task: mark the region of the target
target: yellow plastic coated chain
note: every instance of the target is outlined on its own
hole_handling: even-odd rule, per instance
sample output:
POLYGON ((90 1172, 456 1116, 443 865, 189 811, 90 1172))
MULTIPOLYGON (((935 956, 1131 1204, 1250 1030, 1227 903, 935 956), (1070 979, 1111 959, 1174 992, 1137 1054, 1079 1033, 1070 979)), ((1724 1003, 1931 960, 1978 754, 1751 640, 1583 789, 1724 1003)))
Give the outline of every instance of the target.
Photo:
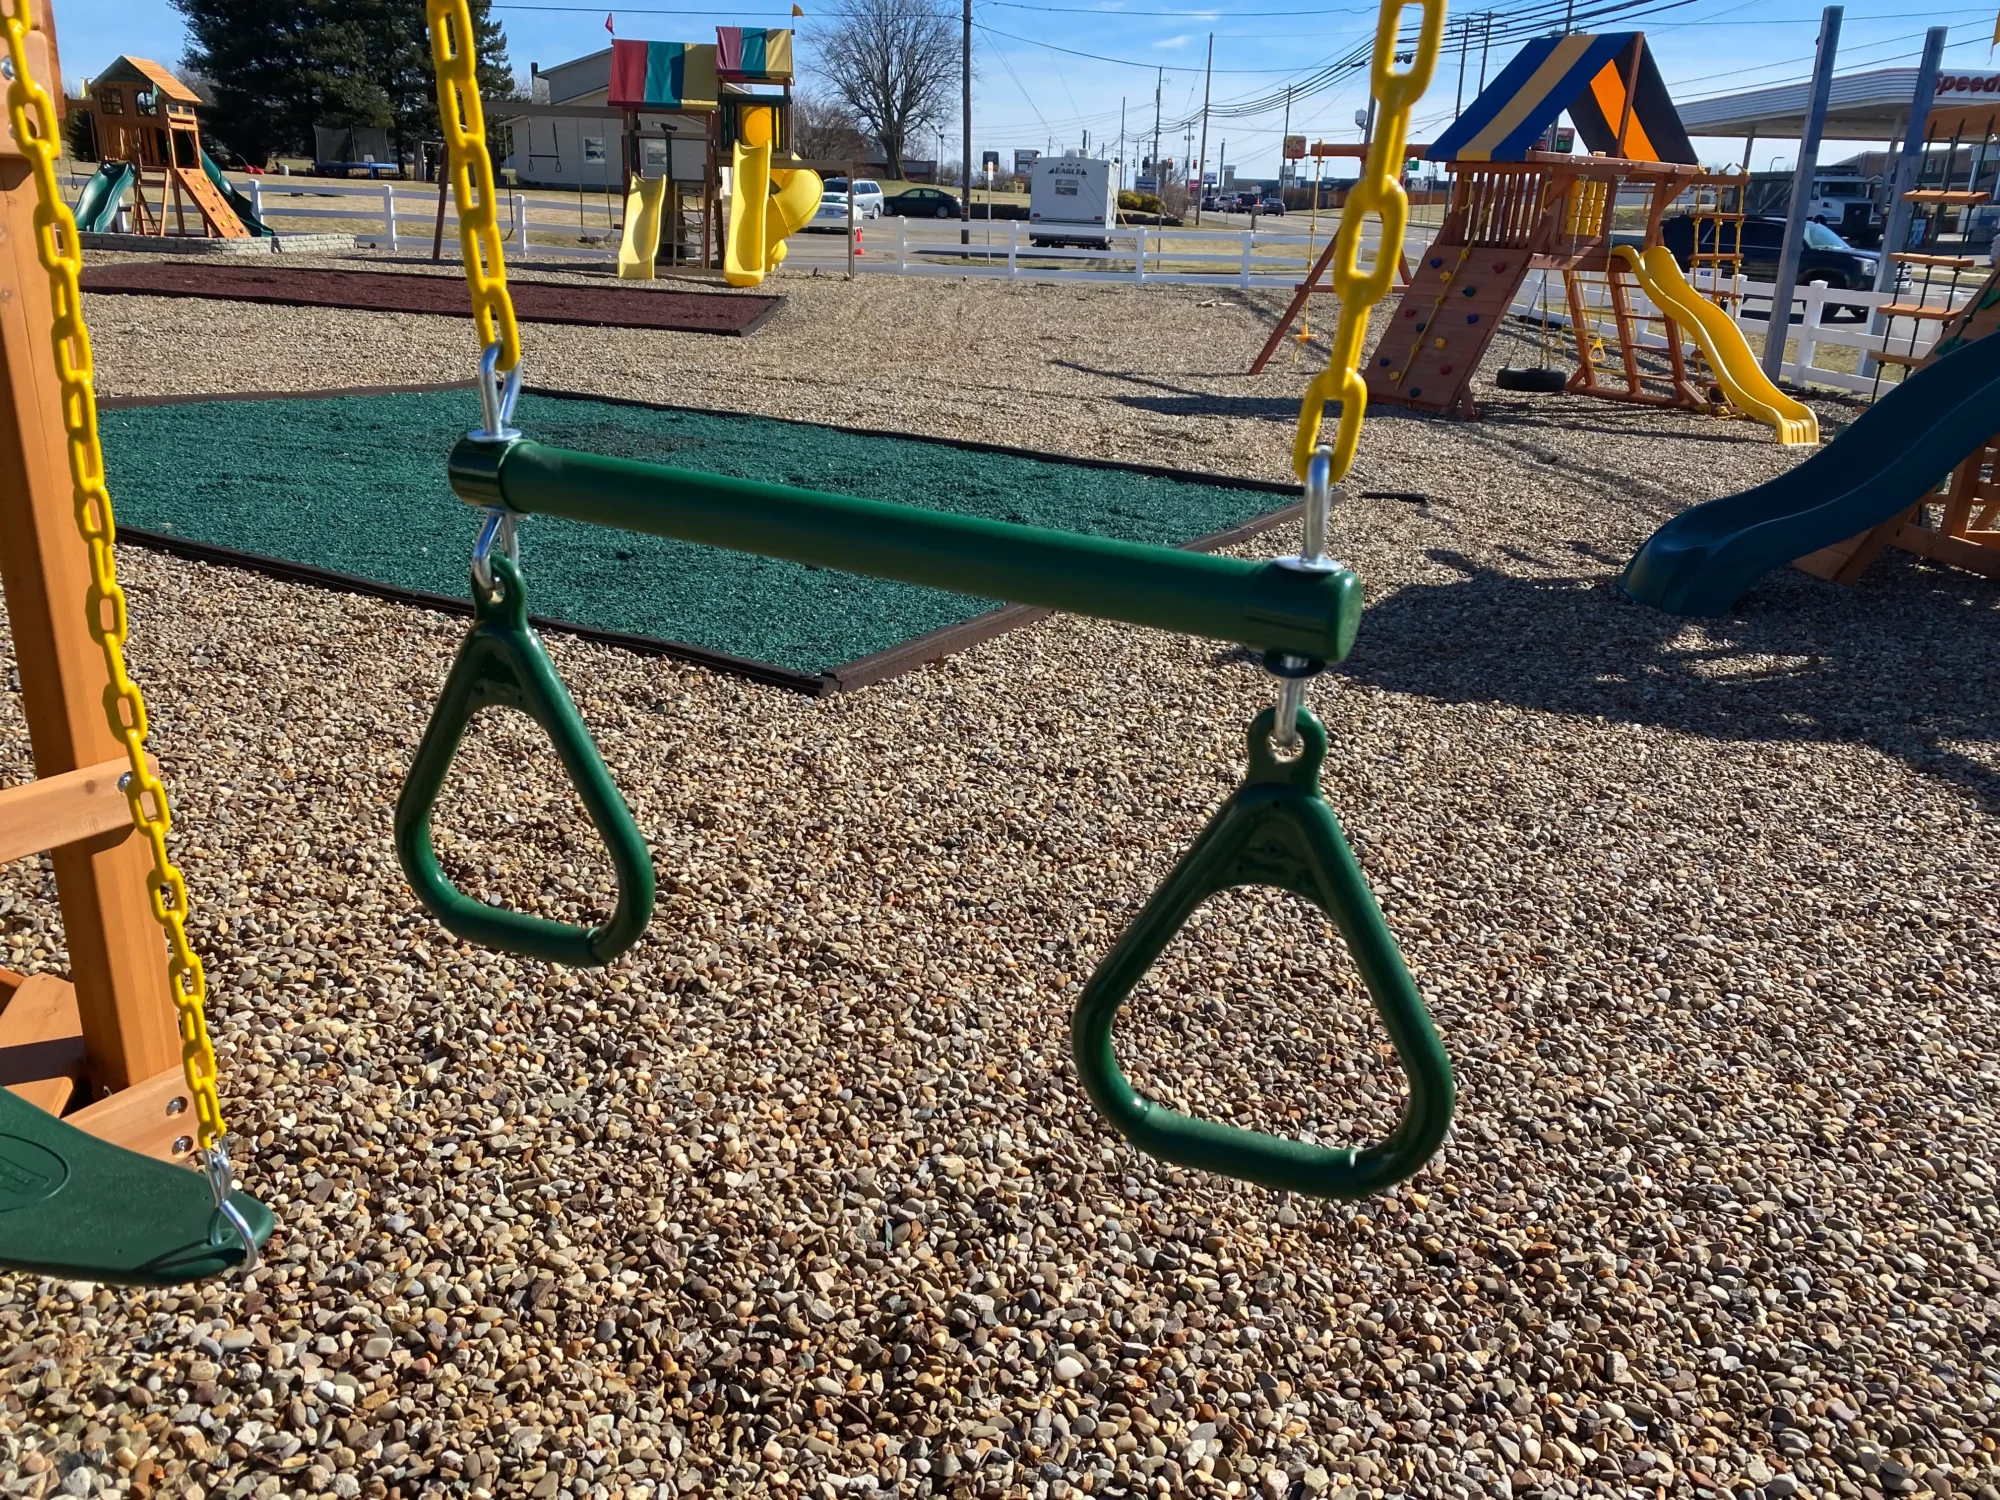
POLYGON ((55 171, 59 137, 52 100, 29 70, 27 36, 33 25, 31 0, 0 0, 11 76, 6 100, 15 138, 30 161, 38 192, 34 219, 38 256, 48 275, 54 315, 52 333, 78 527, 89 548, 92 581, 85 601, 91 633, 102 649, 110 681, 104 702, 112 731, 125 745, 130 771, 123 782, 136 829, 150 844, 149 901, 169 945, 169 983, 178 1015, 184 1077, 196 1110, 196 1145, 206 1154, 225 1133, 217 1089, 217 1066, 205 1019, 206 974, 186 935, 187 888, 166 847, 172 822, 165 788, 148 765, 145 748, 149 725, 141 692, 127 673, 123 650, 128 632, 127 602, 115 572, 115 524, 105 480, 94 392, 91 345, 82 317, 78 277, 82 260, 74 217, 62 197, 55 171))
POLYGON ((426 0, 441 122, 446 142, 464 266, 482 348, 499 345, 498 372, 503 375, 520 365, 521 352, 515 314, 508 289, 501 239, 497 225, 495 189, 476 71, 476 36, 466 0, 426 0))
POLYGON ((1360 179, 1347 195, 1332 264, 1332 284, 1341 305, 1329 363, 1310 385, 1302 404, 1294 444, 1294 470, 1303 481, 1320 434, 1326 404, 1340 402, 1338 429, 1332 447, 1331 479, 1337 483, 1347 474, 1356 452, 1366 404, 1366 386, 1358 370, 1371 307, 1387 293, 1397 272, 1408 219, 1408 200, 1399 182, 1412 107, 1429 87, 1442 44, 1447 0, 1381 0, 1371 68, 1371 88, 1378 106, 1373 141, 1360 179), (1420 4, 1422 18, 1412 63, 1400 73, 1395 67, 1401 17, 1406 4, 1420 4), (1374 265, 1365 275, 1358 266, 1363 228, 1372 217, 1380 229, 1374 265))

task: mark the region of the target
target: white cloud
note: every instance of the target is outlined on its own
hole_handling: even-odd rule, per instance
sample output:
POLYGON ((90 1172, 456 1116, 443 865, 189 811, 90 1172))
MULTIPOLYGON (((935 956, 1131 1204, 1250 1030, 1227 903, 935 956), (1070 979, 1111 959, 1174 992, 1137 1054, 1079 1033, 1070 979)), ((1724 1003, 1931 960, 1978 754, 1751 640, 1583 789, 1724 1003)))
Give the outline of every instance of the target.
POLYGON ((1174 49, 1186 46, 1192 40, 1191 35, 1182 34, 1154 42, 1153 47, 1160 49, 1174 49))

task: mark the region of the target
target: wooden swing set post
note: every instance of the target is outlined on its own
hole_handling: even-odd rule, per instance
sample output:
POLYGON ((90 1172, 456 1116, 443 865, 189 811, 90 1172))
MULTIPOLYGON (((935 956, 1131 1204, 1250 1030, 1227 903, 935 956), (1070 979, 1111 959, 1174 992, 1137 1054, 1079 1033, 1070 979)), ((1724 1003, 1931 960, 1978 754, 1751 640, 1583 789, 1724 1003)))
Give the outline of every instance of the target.
MULTIPOLYGON (((10 623, 37 781, 0 790, 0 826, 8 829, 7 856, 50 852, 70 963, 70 980, 0 971, 0 1084, 51 1111, 102 1101, 69 1116, 70 1121, 133 1150, 177 1160, 189 1154, 172 1148, 194 1125, 181 1078, 178 1026, 168 985, 164 936, 149 907, 150 850, 134 833, 118 780, 126 771, 125 748, 106 722, 107 667, 84 614, 91 576, 88 551, 74 517, 60 389, 48 335, 53 317, 48 279, 37 255, 35 178, 8 131, 0 141, 0 582, 10 623), (31 827, 37 848, 17 848, 31 827), (105 1129, 108 1113, 123 1123, 105 1129)), ((41 36, 54 37, 48 0, 36 0, 41 36)), ((41 81, 60 99, 59 75, 52 68, 41 81)))

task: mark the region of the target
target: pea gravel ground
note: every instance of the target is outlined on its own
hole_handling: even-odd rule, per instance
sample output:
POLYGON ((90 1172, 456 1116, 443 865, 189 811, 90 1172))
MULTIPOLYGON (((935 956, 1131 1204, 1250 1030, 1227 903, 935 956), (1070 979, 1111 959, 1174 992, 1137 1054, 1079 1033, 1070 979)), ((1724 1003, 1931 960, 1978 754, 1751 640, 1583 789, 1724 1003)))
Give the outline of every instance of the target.
MULTIPOLYGON (((391 801, 460 628, 450 620, 127 550, 139 671, 172 784, 245 1175, 283 1226, 252 1283, 137 1295, 17 1278, 0 1282, 0 1464, 7 1493, 218 1495, 1095 1495, 2000 1496, 2000 1203, 1996 1203, 1996 589, 1892 556, 1851 592, 1781 573, 1723 622, 1680 623, 1620 602, 1609 579, 1660 518, 1793 462, 1755 426, 1490 391, 1482 425, 1371 416, 1355 488, 1425 491, 1431 503, 1349 500, 1334 531, 1375 601, 1349 668, 1315 689, 1337 747, 1324 777, 1449 1042, 1463 1091, 1455 1135, 1423 1174, 1391 1196, 1327 1207, 1141 1160, 1094 1119, 1065 1059, 1064 1014, 1086 972, 1238 774, 1243 727, 1271 690, 1254 666, 1213 645, 1063 618, 865 693, 819 702, 569 640, 551 645, 655 849, 663 897, 648 939, 609 971, 559 972, 460 947, 415 911, 389 848, 391 801)), ((534 329, 532 378, 568 387, 1277 477, 1303 369, 1242 378, 1275 299, 1223 291, 791 278, 784 311, 744 342, 598 330, 534 329)), ((1291 900, 1248 891, 1207 907, 1127 1014, 1122 1047, 1142 1087, 1243 1124, 1350 1140, 1392 1118, 1399 1089, 1336 940, 1291 900)), ((88 298, 107 391, 291 389, 454 378, 470 367, 468 332, 430 318, 88 298)), ((441 839, 461 882, 555 916, 600 908, 605 876, 546 754, 505 719, 462 757, 441 839)), ((64 963, 46 865, 0 871, 0 962, 31 971, 64 963)), ((10 713, 0 756, 25 775, 26 737, 10 713)))

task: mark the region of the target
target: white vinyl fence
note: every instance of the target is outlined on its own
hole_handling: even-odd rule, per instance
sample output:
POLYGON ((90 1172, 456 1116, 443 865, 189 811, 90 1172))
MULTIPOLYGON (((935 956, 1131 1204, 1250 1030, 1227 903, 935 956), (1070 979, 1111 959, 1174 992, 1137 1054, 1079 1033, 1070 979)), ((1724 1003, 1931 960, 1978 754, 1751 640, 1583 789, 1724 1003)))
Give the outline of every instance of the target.
MULTIPOLYGON (((1034 246, 1022 221, 973 221, 972 243, 914 238, 901 216, 873 221, 875 240, 853 269, 869 274, 1293 289, 1337 224, 1314 236, 1286 229, 1195 230, 1138 225, 1113 229, 1104 248, 1034 246)), ((1890 293, 1838 290, 1817 281, 1795 292, 1784 379, 1867 394, 1877 389, 1871 352, 1925 353, 1937 338, 1936 322, 1914 320, 1896 319, 1888 336, 1872 331, 1877 307, 1898 299, 1890 293), (1828 368, 1814 358, 1824 346, 1855 349, 1854 370, 1828 368)), ((400 182, 356 184, 268 176, 236 181, 260 219, 351 221, 371 226, 356 233, 358 243, 388 249, 426 247, 435 232, 438 199, 435 185, 400 182)), ((607 224, 602 245, 578 242, 591 231, 567 204, 503 193, 499 224, 509 255, 616 260, 617 248, 607 224), (561 244, 533 243, 530 233, 563 237, 561 244)), ((1522 318, 1567 330, 1570 316, 1560 273, 1533 272, 1525 279, 1511 310, 1522 318)), ((1773 286, 1743 281, 1732 315, 1745 334, 1761 339, 1767 329, 1773 286)), ((1584 293, 1594 333, 1615 340, 1616 327, 1602 282, 1591 281, 1584 293)), ((1626 288, 1633 313, 1657 319, 1659 311, 1634 284, 1626 288)), ((1640 346, 1665 349, 1660 323, 1641 324, 1640 346)), ((447 235, 456 236, 456 211, 448 199, 445 209, 447 235)), ((1708 288, 1714 273, 1701 272, 1695 284, 1708 288)))
POLYGON ((876 248, 856 270, 904 275, 988 278, 1293 288, 1310 268, 1310 252, 1326 245, 1333 229, 1314 237, 1292 231, 1239 230, 1211 231, 1139 225, 1111 229, 1105 247, 1038 247, 1031 243, 1032 227, 1022 221, 972 221, 971 243, 911 239, 904 218, 877 221, 877 243, 885 232, 891 242, 886 253, 876 248), (1269 253, 1271 247, 1301 247, 1298 253, 1269 253))
MULTIPOLYGON (((1818 384, 1868 395, 1878 386, 1869 354, 1884 350, 1922 356, 1936 340, 1938 323, 1930 320, 1894 319, 1887 336, 1871 331, 1877 308, 1898 298, 1890 293, 1838 290, 1818 281, 1796 289, 1783 378, 1798 384, 1818 384), (1815 363, 1815 353, 1824 345, 1858 350, 1854 371, 1831 368, 1815 363), (1913 322, 1917 331, 1914 350, 1911 343, 1913 322)), ((1536 271, 1526 278, 1510 311, 1523 318, 1567 330, 1571 322, 1561 272, 1536 271)), ((1761 339, 1769 326, 1774 285, 1744 281, 1731 316, 1746 336, 1761 339)), ((1603 282, 1586 281, 1584 297, 1593 332, 1609 341, 1616 339, 1616 324, 1603 282)), ((1625 288, 1629 306, 1636 315, 1658 317, 1659 309, 1632 283, 1625 288)), ((1658 323, 1642 324, 1636 343, 1643 347, 1663 350, 1668 346, 1658 323)), ((1694 279, 1698 288, 1711 289, 1715 273, 1703 270, 1694 279)), ((1690 341, 1683 352, 1693 355, 1697 347, 1690 341)), ((1888 374, 1883 383, 1892 383, 1897 376, 1888 374)))
MULTIPOLYGON (((357 244, 392 250, 428 246, 436 231, 438 191, 435 185, 392 182, 358 185, 269 176, 253 177, 237 185, 251 200, 254 212, 260 220, 305 218, 364 222, 377 227, 357 232, 357 244), (308 206, 325 198, 371 201, 369 208, 308 206)), ((510 257, 525 258, 537 253, 559 254, 566 259, 617 259, 617 245, 586 245, 573 242, 580 233, 598 233, 611 240, 613 231, 578 225, 576 211, 562 204, 531 200, 522 192, 498 195, 499 228, 510 257), (561 245, 535 245, 529 238, 530 231, 569 236, 572 242, 561 245)), ((454 244, 458 225, 455 208, 448 196, 445 207, 447 246, 454 244)))

